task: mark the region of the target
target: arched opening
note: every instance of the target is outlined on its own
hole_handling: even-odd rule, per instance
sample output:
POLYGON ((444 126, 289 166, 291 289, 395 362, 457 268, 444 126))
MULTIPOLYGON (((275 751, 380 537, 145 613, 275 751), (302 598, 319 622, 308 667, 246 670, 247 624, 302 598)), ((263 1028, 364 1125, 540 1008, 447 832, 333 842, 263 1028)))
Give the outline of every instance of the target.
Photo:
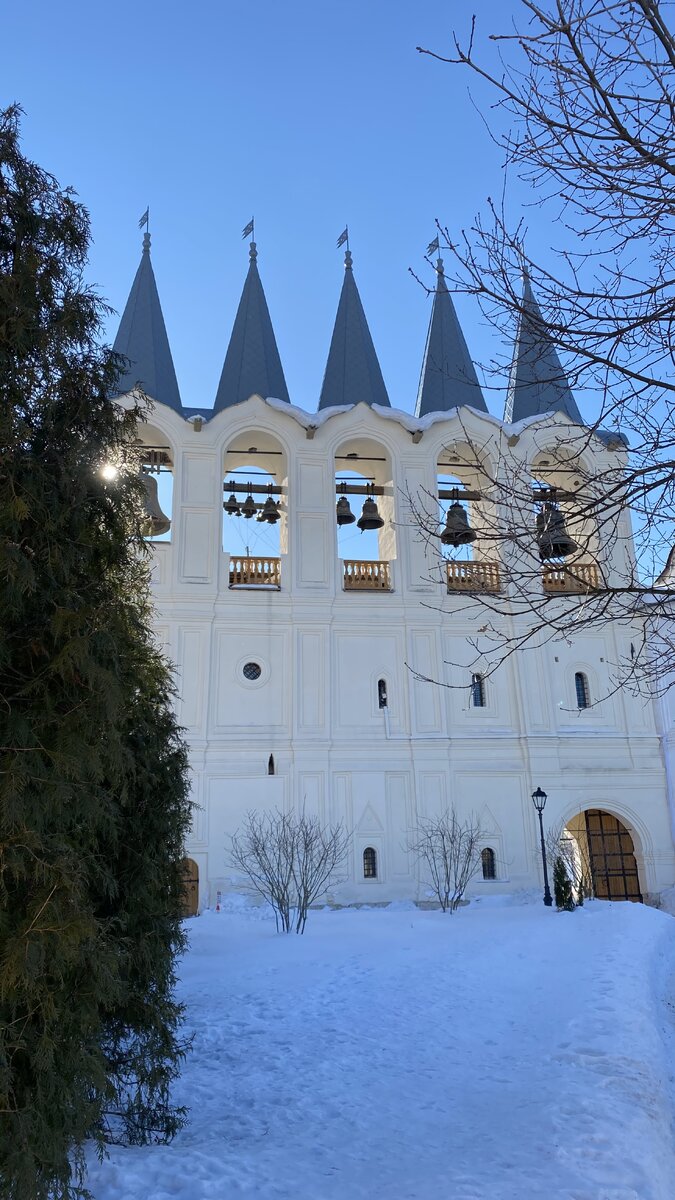
POLYGON ((336 520, 338 557, 342 560, 344 590, 392 590, 390 562, 396 557, 394 511, 394 493, 390 457, 381 445, 367 438, 356 437, 339 446, 335 455, 336 520))
POLYGON ((481 862, 483 879, 492 880, 496 879, 496 862, 494 850, 489 847, 484 847, 481 852, 481 862))
POLYGON ((275 437, 259 431, 247 431, 237 435, 225 453, 223 496, 223 549, 230 554, 230 587, 268 587, 278 589, 281 585, 281 555, 287 552, 288 525, 287 520, 287 468, 285 451, 275 437))
POLYGON ((273 754, 269 754, 267 774, 271 776, 275 775, 275 762, 273 754))
POLYGON ((377 852, 373 847, 369 846, 363 850, 363 877, 366 879, 376 879, 378 874, 377 865, 377 852))
POLYGON ((388 707, 388 701, 387 684, 385 678, 380 678, 377 685, 378 693, 378 708, 383 709, 388 707))
POLYGON ((142 476, 146 491, 145 507, 147 516, 146 539, 153 542, 171 542, 174 472, 174 456, 165 434, 155 426, 143 422, 138 425, 138 439, 140 450, 142 476))
POLYGON ((182 913, 183 917, 192 917, 198 915, 199 899, 199 873, 197 864, 194 860, 187 858, 182 862, 183 880, 182 913))
POLYGON ((642 901, 642 893, 632 833, 620 819, 613 814, 601 809, 588 809, 578 814, 566 823, 565 832, 575 842, 573 856, 575 864, 575 872, 581 881, 584 893, 598 899, 642 901))
POLYGON ((533 531, 536 551, 542 564, 542 579, 545 592, 584 594, 601 583, 598 562, 599 545, 597 523, 594 517, 590 479, 579 458, 568 448, 560 446, 553 450, 540 452, 532 464, 532 491, 534 514, 533 531))
POLYGON ((442 449, 437 462, 437 489, 440 544, 448 592, 463 591, 500 591, 499 562, 499 545, 501 534, 496 525, 494 506, 488 497, 489 477, 470 445, 454 444, 442 449))

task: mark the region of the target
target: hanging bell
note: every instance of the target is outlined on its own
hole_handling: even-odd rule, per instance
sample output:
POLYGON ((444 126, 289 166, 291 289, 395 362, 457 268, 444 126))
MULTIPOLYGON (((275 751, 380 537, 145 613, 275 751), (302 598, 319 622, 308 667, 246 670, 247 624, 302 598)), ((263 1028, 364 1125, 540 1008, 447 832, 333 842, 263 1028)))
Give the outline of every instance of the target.
POLYGON ((275 524, 280 518, 280 511, 273 497, 269 496, 265 502, 261 511, 258 516, 259 520, 268 522, 270 524, 275 524))
POLYGON ((157 480, 155 476, 142 469, 140 474, 145 490, 144 504, 145 514, 145 520, 143 524, 143 534, 147 537, 156 537, 169 531, 171 527, 171 521, 163 512, 159 504, 157 480))
POLYGON ((470 526, 466 510, 460 503, 454 502, 448 510, 445 527, 440 536, 441 543, 455 548, 473 543, 477 536, 475 532, 470 526))
POLYGON ((342 495, 337 501, 336 508, 336 519, 338 527, 353 523, 356 519, 350 508, 346 495, 342 495))
POLYGON ((541 561, 567 557, 579 548, 577 544, 567 533, 562 512, 555 504, 546 502, 536 518, 536 537, 541 561))
POLYGON ((240 509, 235 494, 232 492, 223 506, 226 513, 231 516, 236 516, 240 515, 240 509))
POLYGON ((241 515, 248 519, 250 519, 256 515, 257 507, 251 493, 249 493, 241 507, 241 515))
POLYGON ((380 517, 377 505, 369 495, 364 503, 361 516, 357 523, 358 527, 362 532, 380 529, 384 526, 384 520, 380 517))

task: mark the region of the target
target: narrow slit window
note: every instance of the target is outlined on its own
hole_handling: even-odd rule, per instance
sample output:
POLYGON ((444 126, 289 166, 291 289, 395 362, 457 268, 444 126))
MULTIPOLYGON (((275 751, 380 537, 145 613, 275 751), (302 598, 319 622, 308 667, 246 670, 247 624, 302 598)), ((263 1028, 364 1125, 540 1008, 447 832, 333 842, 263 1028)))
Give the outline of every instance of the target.
POLYGON ((363 852, 363 876, 367 879, 376 879, 378 874, 377 869, 377 855, 376 850, 372 847, 366 847, 363 852))
POLYGON ((581 672, 575 673, 575 690, 578 709, 585 709, 590 707, 590 694, 588 682, 586 675, 581 672))
POLYGON ((495 879, 496 875, 495 854, 493 849, 489 847, 485 847, 481 852, 482 875, 484 879, 495 879))
POLYGON ((272 776, 275 775, 275 763, 273 754, 270 754, 268 761, 268 775, 272 776))
POLYGON ((483 676, 479 673, 473 673, 471 681, 471 701, 473 707, 485 707, 485 684, 483 676))
POLYGON ((387 688, 386 680, 382 678, 378 680, 378 704, 380 709, 388 707, 387 688))

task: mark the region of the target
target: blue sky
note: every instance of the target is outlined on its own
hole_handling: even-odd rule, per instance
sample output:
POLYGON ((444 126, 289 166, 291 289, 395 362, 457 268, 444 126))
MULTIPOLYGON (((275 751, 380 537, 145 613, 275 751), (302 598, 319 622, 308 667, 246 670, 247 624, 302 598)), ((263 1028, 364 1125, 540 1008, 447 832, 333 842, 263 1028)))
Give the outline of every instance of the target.
MULTIPOLYGON (((260 266, 292 401, 312 411, 317 404, 343 272, 336 237, 348 222, 356 276, 393 406, 413 410, 431 302, 407 268, 433 279, 423 257, 437 218, 457 232, 502 189, 501 159, 470 96, 487 112, 490 95, 464 72, 417 54, 417 44, 447 52, 452 29, 468 30, 472 10, 477 13, 479 42, 507 24, 519 0, 419 0, 345 0, 341 3, 197 0, 191 5, 119 1, 113 6, 67 0, 64 6, 26 0, 3 13, 5 44, 13 48, 3 64, 2 101, 23 104, 25 151, 77 191, 93 217, 90 278, 120 313, 140 257, 139 217, 149 203, 154 265, 184 404, 211 407, 247 265, 241 229, 254 213, 260 266)), ((500 351, 497 333, 487 328, 475 302, 459 297, 456 303, 470 349, 478 361, 500 351)), ((536 229, 537 208, 528 213, 538 247, 546 247, 547 229, 536 229)), ((515 222, 527 197, 521 188, 511 206, 515 222)), ((491 410, 501 414, 501 397, 487 396, 491 410)), ((119 316, 108 327, 113 340, 119 316)))

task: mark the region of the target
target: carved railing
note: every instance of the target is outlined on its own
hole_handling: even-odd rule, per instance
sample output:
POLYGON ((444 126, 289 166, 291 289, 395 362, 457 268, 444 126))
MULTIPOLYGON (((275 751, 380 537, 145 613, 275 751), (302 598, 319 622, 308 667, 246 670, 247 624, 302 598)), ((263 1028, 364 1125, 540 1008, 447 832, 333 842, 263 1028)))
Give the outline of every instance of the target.
POLYGON ((542 569, 542 579, 544 592, 554 594, 583 594, 597 589, 601 583, 597 566, 592 563, 577 563, 569 566, 545 564, 542 569))
POLYGON ((343 590, 391 591, 390 563, 386 561, 343 560, 343 590))
POLYGON ((446 565, 447 569, 447 592, 472 592, 495 593, 500 591, 501 586, 499 566, 496 562, 479 561, 448 561, 446 565))
POLYGON ((280 589, 280 558, 252 557, 230 557, 229 587, 253 587, 262 586, 280 589))

